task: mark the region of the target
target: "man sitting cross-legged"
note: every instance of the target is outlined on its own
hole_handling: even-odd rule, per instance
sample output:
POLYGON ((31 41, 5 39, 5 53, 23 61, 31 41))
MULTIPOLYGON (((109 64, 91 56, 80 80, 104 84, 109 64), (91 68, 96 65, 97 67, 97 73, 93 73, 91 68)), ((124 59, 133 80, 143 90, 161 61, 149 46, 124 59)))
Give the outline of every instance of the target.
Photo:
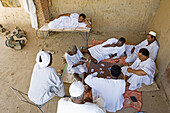
POLYGON ((76 79, 76 80, 81 81, 84 83, 84 79, 86 76, 87 69, 86 64, 85 65, 86 60, 83 55, 75 45, 72 45, 69 49, 65 54, 65 58, 67 63, 68 63, 67 72, 73 74, 76 79), (79 75, 82 74, 82 80, 79 75))
POLYGON ((38 53, 36 59, 36 63, 34 67, 31 79, 31 81, 28 94, 29 99, 36 104, 39 105, 45 104, 47 102, 55 96, 57 95, 58 96, 63 97, 65 95, 64 86, 61 76, 59 76, 54 68, 50 67, 50 66, 52 63, 52 55, 46 52, 42 51, 38 53))
POLYGON ((158 54, 159 47, 158 43, 156 39, 156 33, 152 31, 150 31, 148 35, 147 33, 147 39, 143 41, 137 45, 136 46, 130 45, 125 45, 126 49, 126 51, 127 57, 125 61, 128 62, 134 62, 138 57, 138 53, 141 48, 147 48, 148 52, 149 51, 151 59, 153 59, 155 61, 157 57, 157 52, 158 54))
POLYGON ((85 91, 83 83, 79 81, 77 81, 73 82, 70 86, 69 91, 71 98, 66 97, 59 100, 58 103, 57 113, 105 113, 105 110, 104 110, 98 106, 99 105, 93 103, 87 102, 84 101, 84 91, 85 91))
POLYGON ((120 57, 125 51, 125 38, 121 37, 119 40, 115 38, 108 39, 108 40, 101 44, 91 47, 92 48, 82 50, 83 53, 88 53, 93 63, 98 63, 102 60, 110 58, 117 56, 120 57))
POLYGON ((99 78, 97 77, 98 73, 96 72, 91 74, 86 77, 85 82, 88 86, 89 85, 92 89, 93 98, 98 97, 102 97, 104 99, 105 103, 105 109, 109 112, 116 112, 116 111, 121 109, 123 106, 124 99, 123 95, 125 92, 125 88, 126 84, 124 79, 118 79, 118 78, 121 73, 121 68, 117 65, 115 65, 111 67, 111 75, 107 76, 107 78, 99 78))
POLYGON ((155 72, 156 66, 155 68, 155 63, 149 56, 149 51, 145 48, 143 48, 139 50, 138 57, 134 63, 130 66, 128 66, 122 67, 122 73, 123 73, 125 77, 125 81, 129 83, 130 83, 129 90, 136 90, 136 89, 141 87, 143 83, 147 85, 149 85, 153 83, 153 80, 155 72))

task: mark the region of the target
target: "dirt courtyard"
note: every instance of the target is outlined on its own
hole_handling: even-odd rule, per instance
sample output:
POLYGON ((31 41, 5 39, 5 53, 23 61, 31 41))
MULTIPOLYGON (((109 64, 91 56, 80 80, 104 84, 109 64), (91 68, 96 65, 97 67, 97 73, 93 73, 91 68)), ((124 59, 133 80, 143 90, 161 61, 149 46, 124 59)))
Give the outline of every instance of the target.
MULTIPOLYGON (((27 32, 27 37, 28 41, 25 47, 21 50, 16 50, 9 48, 6 47, 4 41, 5 43, 6 38, 2 35, 0 33, 0 49, 1 47, 0 56, 0 90, 1 88, 0 97, 0 113, 38 113, 40 112, 37 108, 25 103, 21 102, 15 95, 10 88, 10 86, 11 86, 20 90, 26 93, 28 92, 31 76, 32 72, 35 62, 36 55, 40 49, 48 50, 52 50, 56 53, 53 56, 53 61, 52 68, 53 66, 56 70, 59 69, 63 69, 65 66, 65 64, 62 64, 62 56, 69 46, 73 45, 74 44, 78 46, 78 47, 86 45, 83 39, 81 38, 79 34, 75 33, 67 32, 69 33, 57 33, 47 38, 47 42, 48 46, 47 48, 44 48, 44 39, 43 39, 41 34, 39 32, 37 38, 36 35, 35 30, 34 30, 28 26, 21 26, 21 28, 27 32)), ((165 100, 163 92, 160 89, 159 91, 143 92, 142 91, 143 101, 143 106, 141 111, 144 111, 144 113, 168 113, 170 112, 167 104, 165 100)), ((94 32, 90 34, 89 43, 90 44, 92 39, 94 38, 96 39, 103 40, 107 39, 111 37, 118 37, 123 36, 128 39, 127 42, 136 44, 146 38, 142 35, 133 33, 126 33, 116 32, 112 34, 96 33, 95 34, 94 32)), ((58 104, 52 103, 48 105, 48 113, 56 113, 57 105, 58 104)), ((117 112, 118 113, 136 113, 138 112, 131 108, 126 108, 128 109, 123 109, 117 112)), ((51 101, 55 102, 59 98, 55 97, 51 101)), ((69 84, 66 84, 66 91, 68 94, 68 88, 69 84)), ((42 109, 46 111, 47 105, 46 105, 42 109)), ((11 30, 15 28, 7 28, 11 30)))

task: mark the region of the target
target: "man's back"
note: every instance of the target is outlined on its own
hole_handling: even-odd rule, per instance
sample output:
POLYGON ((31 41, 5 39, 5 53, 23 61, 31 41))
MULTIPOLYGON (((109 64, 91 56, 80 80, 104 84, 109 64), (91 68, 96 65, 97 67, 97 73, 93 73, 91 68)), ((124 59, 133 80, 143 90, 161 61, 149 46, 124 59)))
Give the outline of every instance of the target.
POLYGON ((112 79, 98 78, 94 76, 96 75, 88 75, 85 80, 86 84, 87 84, 91 87, 92 87, 93 92, 93 96, 98 96, 104 98, 106 106, 105 107, 107 111, 112 112, 116 112, 116 110, 120 110, 123 106, 124 99, 123 94, 125 91, 125 86, 126 84, 124 80, 119 79, 115 80, 117 79, 112 79))
POLYGON ((30 86, 28 94, 29 99, 35 103, 36 104, 40 105, 45 103, 55 96, 55 95, 56 94, 51 92, 52 87, 60 87, 62 81, 60 79, 57 75, 57 74, 54 68, 50 67, 48 67, 40 68, 38 64, 35 64, 34 69, 32 75, 30 86))
POLYGON ((83 104, 81 104, 73 103, 70 98, 63 98, 59 100, 58 104, 57 113, 105 113, 104 111, 95 104, 87 102, 83 104))
POLYGON ((107 111, 112 112, 116 112, 116 111, 121 109, 123 106, 124 99, 123 94, 125 90, 125 81, 123 80, 106 79, 105 79, 101 78, 103 79, 103 82, 100 83, 99 81, 98 85, 102 87, 96 89, 95 91, 97 91, 101 97, 103 97, 105 101, 106 105, 106 107, 105 107, 107 111))

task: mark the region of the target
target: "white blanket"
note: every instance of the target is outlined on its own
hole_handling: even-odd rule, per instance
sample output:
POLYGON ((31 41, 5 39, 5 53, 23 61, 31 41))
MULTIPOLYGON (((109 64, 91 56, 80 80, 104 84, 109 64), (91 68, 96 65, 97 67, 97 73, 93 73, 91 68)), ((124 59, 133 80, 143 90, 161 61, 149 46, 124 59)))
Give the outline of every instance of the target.
POLYGON ((146 60, 142 62, 141 61, 138 57, 135 62, 130 66, 126 66, 122 67, 122 72, 125 76, 126 75, 130 77, 128 80, 128 81, 130 84, 129 88, 130 90, 134 90, 141 87, 143 82, 145 85, 149 85, 153 83, 153 80, 156 68, 155 63, 151 58, 149 58, 146 60), (129 73, 127 70, 129 67, 136 70, 142 70, 147 73, 147 75, 141 76, 135 75, 137 74, 129 73))
POLYGON ((69 16, 62 16, 57 19, 54 20, 49 23, 48 25, 50 29, 61 28, 71 28, 82 27, 86 27, 86 24, 84 22, 80 23, 78 22, 79 14, 75 13, 73 13, 69 16))
POLYGON ((92 57, 94 58, 99 62, 102 60, 110 58, 109 55, 111 54, 115 54, 116 52, 118 57, 119 57, 124 53, 125 49, 125 43, 123 46, 119 47, 115 46, 117 47, 102 47, 105 45, 110 44, 117 43, 118 40, 116 38, 112 38, 110 39, 109 39, 103 43, 95 46, 88 49, 92 57))
POLYGON ((136 46, 130 45, 125 45, 126 47, 126 51, 127 57, 125 61, 128 62, 133 62, 137 59, 139 50, 142 48, 144 48, 148 49, 149 53, 150 53, 150 57, 155 61, 157 57, 157 55, 159 48, 157 41, 155 41, 149 45, 148 44, 147 38, 146 40, 145 40, 137 45, 136 46), (134 46, 135 47, 135 51, 131 54, 131 50, 134 46))
POLYGON ((116 112, 116 111, 121 109, 123 106, 124 99, 123 95, 125 91, 125 86, 126 84, 124 80, 122 79, 107 79, 95 77, 97 76, 97 72, 96 72, 94 73, 93 73, 89 75, 85 78, 85 83, 89 85, 92 89, 93 98, 100 97, 102 97, 105 101, 105 109, 110 112, 116 112))

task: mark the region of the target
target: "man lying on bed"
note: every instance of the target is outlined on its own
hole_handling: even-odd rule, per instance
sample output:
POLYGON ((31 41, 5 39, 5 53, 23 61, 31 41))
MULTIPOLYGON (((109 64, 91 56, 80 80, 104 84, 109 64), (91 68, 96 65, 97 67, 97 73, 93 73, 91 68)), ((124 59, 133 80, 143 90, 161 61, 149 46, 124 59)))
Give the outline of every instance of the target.
POLYGON ((88 53, 92 62, 94 63, 98 63, 103 60, 106 59, 111 58, 116 56, 120 57, 125 51, 125 38, 121 37, 119 40, 115 38, 108 39, 108 40, 103 43, 92 47, 88 49, 81 50, 83 54, 84 53, 88 53))
POLYGON ((86 18, 86 15, 82 13, 83 14, 78 15, 80 14, 75 13, 71 13, 69 14, 63 14, 58 16, 52 21, 48 24, 48 25, 50 29, 61 28, 73 28, 80 27, 87 28, 91 28, 90 24, 89 23, 86 18))

